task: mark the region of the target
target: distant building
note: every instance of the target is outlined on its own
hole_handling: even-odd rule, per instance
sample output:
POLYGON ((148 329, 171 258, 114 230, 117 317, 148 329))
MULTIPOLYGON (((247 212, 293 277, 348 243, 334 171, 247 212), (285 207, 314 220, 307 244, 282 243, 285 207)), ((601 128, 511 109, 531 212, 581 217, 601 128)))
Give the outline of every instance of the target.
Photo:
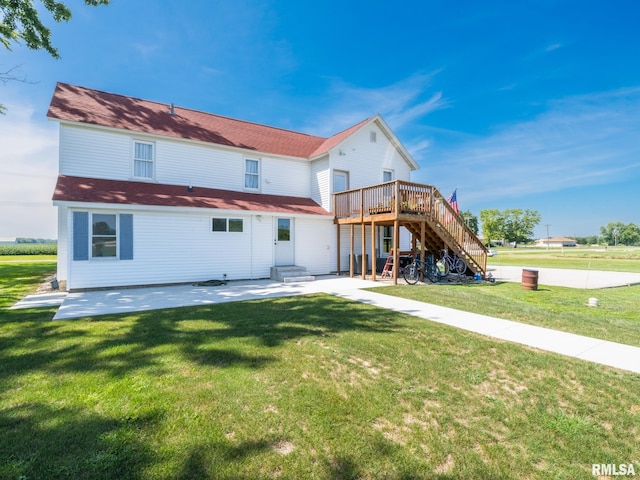
POLYGON ((577 245, 576 240, 564 237, 553 237, 551 238, 545 238, 539 239, 535 241, 535 245, 539 247, 576 247, 577 245))

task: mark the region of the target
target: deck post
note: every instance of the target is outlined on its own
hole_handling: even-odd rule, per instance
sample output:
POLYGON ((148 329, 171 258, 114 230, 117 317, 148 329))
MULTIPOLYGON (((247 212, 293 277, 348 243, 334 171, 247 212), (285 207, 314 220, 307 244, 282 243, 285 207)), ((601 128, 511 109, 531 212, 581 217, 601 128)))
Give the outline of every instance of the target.
POLYGON ((362 254, 361 273, 361 277, 364 281, 366 278, 367 267, 366 250, 366 225, 364 222, 360 224, 362 225, 361 232, 361 250, 362 254))
POLYGON ((341 267, 340 256, 341 252, 340 233, 340 225, 338 222, 337 227, 337 236, 336 240, 337 250, 337 272, 338 276, 340 275, 341 271, 341 267))
POLYGON ((399 272, 400 265, 399 260, 400 257, 399 252, 399 220, 394 220, 393 245, 394 251, 393 270, 393 284, 397 285, 398 276, 399 272))
POLYGON ((351 223, 350 228, 350 245, 349 264, 350 262, 349 272, 350 278, 353 278, 354 274, 354 231, 355 225, 351 223))
MULTIPOLYGON (((421 236, 420 240, 421 250, 421 265, 425 265, 425 251, 426 229, 426 223, 423 219, 421 222, 421 236)), ((422 270, 421 276, 421 280, 424 281, 424 270, 422 270)))
POLYGON ((376 245, 376 230, 375 221, 371 220, 371 238, 372 272, 372 281, 376 282, 376 271, 377 263, 375 247, 376 245))

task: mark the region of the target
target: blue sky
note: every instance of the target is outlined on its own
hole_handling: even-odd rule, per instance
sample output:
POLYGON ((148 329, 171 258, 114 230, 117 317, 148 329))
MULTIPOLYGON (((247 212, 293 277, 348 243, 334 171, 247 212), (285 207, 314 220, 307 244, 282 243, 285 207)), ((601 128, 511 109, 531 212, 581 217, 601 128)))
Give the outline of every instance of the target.
POLYGON ((0 239, 18 236, 56 238, 56 216, 50 200, 57 172, 57 124, 46 120, 46 112, 56 81, 169 103, 326 137, 379 112, 421 166, 412 180, 436 185, 446 197, 457 187, 460 208, 478 214, 481 209, 536 209, 543 217, 534 235, 545 236, 547 223, 551 236, 591 235, 611 221, 640 224, 640 5, 635 1, 427 1, 387 2, 304 1, 196 0, 113 0, 108 7, 88 8, 79 0, 67 1, 75 16, 68 24, 55 24, 44 14, 62 58, 58 60, 16 45, 11 52, 0 50, 0 72, 19 65, 20 74, 36 84, 10 82, 0 86, 0 101, 10 109, 0 120, 0 239))

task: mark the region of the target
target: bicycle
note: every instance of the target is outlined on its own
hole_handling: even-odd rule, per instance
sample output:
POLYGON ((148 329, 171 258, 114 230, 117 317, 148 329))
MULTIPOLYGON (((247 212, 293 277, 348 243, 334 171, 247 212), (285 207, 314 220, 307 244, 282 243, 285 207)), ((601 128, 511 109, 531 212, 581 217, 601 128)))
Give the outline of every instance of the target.
POLYGON ((450 272, 454 271, 459 274, 464 274, 467 268, 466 263, 463 258, 459 257, 456 252, 452 257, 448 252, 448 249, 446 248, 441 250, 441 257, 436 263, 436 265, 439 275, 443 277, 448 275, 450 272))
POLYGON ((403 276, 406 282, 411 285, 415 285, 421 277, 420 272, 421 273, 434 283, 438 281, 439 276, 433 256, 433 255, 426 253, 424 265, 420 260, 420 254, 412 254, 412 261, 406 265, 403 270, 403 276))

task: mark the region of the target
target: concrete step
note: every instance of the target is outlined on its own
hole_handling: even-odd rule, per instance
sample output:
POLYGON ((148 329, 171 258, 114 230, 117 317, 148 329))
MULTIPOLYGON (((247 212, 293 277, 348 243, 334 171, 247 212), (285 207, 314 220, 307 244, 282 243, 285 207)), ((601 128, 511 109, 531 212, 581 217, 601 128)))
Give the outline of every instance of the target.
POLYGON ((306 275, 308 276, 285 277, 282 279, 283 283, 291 283, 304 282, 315 281, 315 277, 310 275, 306 275))
POLYGON ((305 267, 295 266, 281 266, 277 267, 271 267, 270 278, 276 281, 288 283, 308 281, 312 281, 316 278, 310 275, 309 275, 305 267))

